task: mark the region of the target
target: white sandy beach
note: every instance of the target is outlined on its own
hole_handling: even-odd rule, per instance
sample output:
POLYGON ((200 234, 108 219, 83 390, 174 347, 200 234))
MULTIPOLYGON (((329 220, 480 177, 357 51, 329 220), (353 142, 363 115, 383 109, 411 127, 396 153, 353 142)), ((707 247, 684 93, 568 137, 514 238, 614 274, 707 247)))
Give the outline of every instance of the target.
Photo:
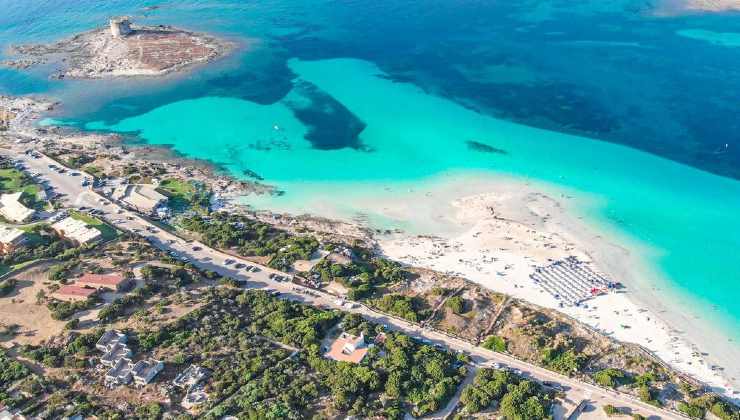
MULTIPOLYGON (((740 348, 725 344, 726 339, 714 329, 702 328, 687 311, 673 311, 662 289, 663 281, 660 274, 649 271, 643 257, 657 252, 625 238, 614 239, 617 235, 587 225, 576 210, 599 205, 598 198, 574 197, 564 190, 498 175, 449 173, 423 183, 356 186, 332 185, 302 185, 300 194, 276 207, 273 201, 267 207, 296 214, 302 212, 343 219, 361 220, 374 227, 401 228, 402 232, 378 236, 380 247, 389 257, 412 265, 458 274, 491 289, 546 307, 557 309, 619 340, 640 344, 677 369, 690 375, 732 398, 739 399, 740 367, 731 361, 740 360, 740 348), (559 302, 529 278, 534 268, 569 256, 591 262, 593 268, 626 285, 626 290, 597 297, 587 302, 587 308, 559 307, 559 302), (725 371, 713 370, 711 365, 720 365, 725 371)), ((300 190, 293 184, 291 191, 300 190)))
MULTIPOLYGON (((658 305, 644 304, 657 296, 641 289, 642 299, 638 299, 631 280, 643 276, 656 276, 644 268, 639 258, 627 249, 591 232, 591 228, 570 213, 562 202, 570 199, 563 194, 554 200, 551 192, 545 193, 529 184, 512 180, 494 181, 489 179, 475 187, 466 182, 466 187, 442 189, 423 193, 404 203, 391 200, 383 203, 382 213, 399 219, 412 201, 415 207, 437 208, 441 212, 448 211, 443 207, 436 206, 432 203, 441 199, 451 199, 452 214, 446 217, 439 215, 432 219, 457 225, 463 232, 441 235, 436 237, 399 235, 381 240, 381 247, 388 256, 406 263, 446 272, 454 272, 484 286, 542 306, 557 309, 619 340, 640 344, 674 367, 704 382, 731 397, 737 398, 738 382, 728 379, 734 366, 725 366, 725 374, 711 368, 713 360, 736 361, 736 355, 713 352, 708 359, 694 343, 708 343, 707 331, 682 335, 672 317, 658 305), (628 285, 626 291, 597 297, 587 302, 587 307, 559 307, 559 302, 529 278, 535 267, 573 255, 584 261, 591 261, 596 269, 605 273, 612 279, 628 285), (452 197, 479 188, 489 192, 466 195, 457 199, 452 197)), ((418 217, 420 212, 412 212, 408 217, 418 217)))

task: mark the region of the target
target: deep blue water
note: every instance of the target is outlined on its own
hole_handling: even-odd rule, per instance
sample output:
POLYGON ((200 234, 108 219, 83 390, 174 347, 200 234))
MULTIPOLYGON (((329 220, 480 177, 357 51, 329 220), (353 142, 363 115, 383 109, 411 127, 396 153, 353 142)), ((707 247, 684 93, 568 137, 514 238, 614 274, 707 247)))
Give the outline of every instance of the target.
MULTIPOLYGON (((144 22, 177 24, 240 38, 253 36, 264 45, 257 54, 241 56, 188 80, 157 87, 146 83, 125 83, 103 100, 97 97, 102 85, 70 82, 49 82, 43 74, 23 74, 10 70, 0 70, 0 91, 14 94, 51 92, 67 99, 66 113, 87 121, 104 119, 111 122, 152 109, 175 100, 211 95, 236 97, 269 104, 283 97, 291 88, 293 75, 284 63, 291 57, 310 59, 352 57, 374 61, 395 80, 410 81, 435 94, 449 97, 475 110, 525 124, 625 144, 730 177, 740 178, 740 121, 736 117, 738 93, 740 89, 740 49, 679 36, 676 31, 693 28, 707 28, 717 32, 740 32, 740 19, 732 15, 653 17, 641 1, 625 0, 604 5, 599 2, 531 1, 509 2, 473 1, 259 1, 197 1, 173 2, 117 1, 0 1, 0 44, 47 41, 104 23, 108 16, 126 13, 144 22), (91 106, 90 95, 101 102, 91 106), (143 10, 152 5, 160 6, 155 10, 143 10)), ((346 114, 344 124, 303 109, 302 116, 316 128, 311 140, 318 148, 359 147, 356 135, 362 124, 346 114), (322 133, 335 133, 330 141, 322 133)))

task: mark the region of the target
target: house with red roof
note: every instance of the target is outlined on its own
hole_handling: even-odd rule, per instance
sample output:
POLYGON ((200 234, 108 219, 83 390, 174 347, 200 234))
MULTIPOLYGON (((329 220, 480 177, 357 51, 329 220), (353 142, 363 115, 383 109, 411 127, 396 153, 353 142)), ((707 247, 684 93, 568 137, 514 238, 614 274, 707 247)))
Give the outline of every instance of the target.
POLYGON ((52 297, 59 300, 68 301, 80 301, 85 300, 96 294, 97 290, 91 288, 81 287, 77 285, 64 285, 53 293, 52 297))
POLYGON ((344 332, 331 344, 329 351, 325 355, 327 358, 338 361, 343 361, 357 364, 361 362, 367 354, 368 350, 363 333, 358 336, 354 336, 344 332))
POLYGON ((130 280, 117 273, 111 274, 100 274, 86 273, 75 281, 77 285, 94 289, 109 289, 117 292, 126 290, 130 284, 130 280))

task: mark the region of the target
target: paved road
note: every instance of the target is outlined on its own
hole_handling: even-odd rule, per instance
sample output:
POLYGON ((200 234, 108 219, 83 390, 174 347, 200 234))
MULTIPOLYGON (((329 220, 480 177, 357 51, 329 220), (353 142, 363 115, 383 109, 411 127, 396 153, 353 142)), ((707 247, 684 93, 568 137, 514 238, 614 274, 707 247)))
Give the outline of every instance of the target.
POLYGON ((45 156, 37 159, 18 153, 15 157, 24 161, 31 172, 39 172, 58 192, 66 195, 67 204, 73 207, 93 207, 103 211, 102 218, 120 229, 138 233, 148 238, 153 245, 168 252, 174 252, 181 257, 185 257, 196 266, 241 280, 246 280, 249 288, 267 288, 280 291, 284 297, 323 307, 336 308, 359 314, 367 319, 384 325, 390 329, 402 332, 419 339, 469 354, 475 367, 491 366, 496 363, 518 370, 524 375, 542 382, 548 381, 561 384, 568 399, 576 403, 587 399, 600 409, 603 405, 610 404, 616 407, 624 407, 649 418, 674 419, 684 418, 675 413, 648 405, 629 395, 605 389, 561 375, 503 354, 490 351, 454 337, 378 312, 359 303, 353 304, 351 308, 340 306, 334 296, 285 282, 278 282, 270 278, 270 274, 286 275, 262 265, 259 272, 249 272, 234 267, 237 263, 258 266, 252 262, 229 255, 197 242, 189 242, 157 227, 138 215, 99 195, 88 187, 81 186, 82 176, 72 176, 69 169, 64 175, 50 169, 48 165, 58 163, 45 156), (236 261, 226 265, 227 260, 236 261))

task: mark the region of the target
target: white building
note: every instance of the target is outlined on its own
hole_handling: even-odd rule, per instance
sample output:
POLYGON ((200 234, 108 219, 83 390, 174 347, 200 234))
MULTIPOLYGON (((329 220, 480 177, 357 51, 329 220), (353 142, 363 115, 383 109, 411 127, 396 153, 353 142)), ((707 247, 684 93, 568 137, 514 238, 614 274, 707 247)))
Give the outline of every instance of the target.
POLYGON ((108 351, 115 345, 119 343, 124 344, 127 342, 127 335, 115 330, 108 330, 102 335, 96 343, 96 347, 99 351, 104 352, 108 351))
POLYGON ((132 378, 132 364, 130 359, 122 358, 118 359, 112 368, 106 372, 105 379, 106 382, 116 385, 122 385, 130 383, 132 378))
POLYGON ((129 347, 125 344, 118 342, 111 347, 100 359, 100 363, 104 365, 112 368, 121 359, 127 359, 131 357, 132 353, 129 347))
POLYGON ((142 360, 133 365, 131 370, 133 375, 134 382, 139 385, 144 385, 149 383, 164 367, 163 363, 160 361, 149 359, 151 360, 142 360))
POLYGON ((117 187, 113 192, 112 196, 114 199, 119 200, 143 213, 152 214, 156 212, 158 208, 166 203, 168 199, 166 196, 156 191, 155 187, 151 185, 137 184, 125 184, 117 187))
POLYGON ((6 254, 12 251, 19 246, 25 241, 25 232, 19 229, 4 226, 0 226, 0 255, 6 254))
POLYGON ((196 365, 191 365, 175 377, 173 381, 173 385, 180 388, 187 388, 192 386, 202 381, 210 376, 210 370, 196 365))
POLYGON ((76 219, 72 217, 68 217, 58 222, 53 224, 52 227, 59 235, 74 241, 81 245, 91 243, 99 239, 103 235, 98 229, 88 226, 84 221, 76 219))
POLYGON ((23 192, 18 192, 11 194, 4 194, 0 195, 0 215, 13 222, 22 223, 31 219, 35 213, 35 211, 26 207, 20 202, 23 192))

